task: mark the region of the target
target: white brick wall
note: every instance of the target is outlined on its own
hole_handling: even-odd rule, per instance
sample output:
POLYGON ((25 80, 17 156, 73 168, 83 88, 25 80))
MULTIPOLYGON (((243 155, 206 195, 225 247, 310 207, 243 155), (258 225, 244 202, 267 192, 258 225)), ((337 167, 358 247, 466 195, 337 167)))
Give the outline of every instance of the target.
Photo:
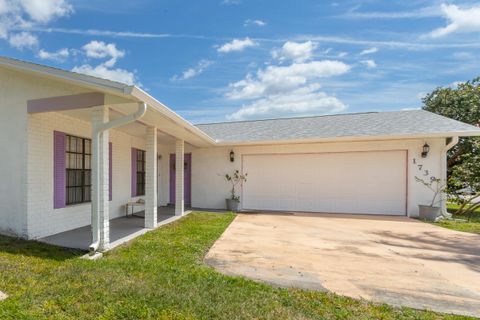
MULTIPOLYGON (((27 188, 27 210, 28 214, 27 225, 29 238, 38 238, 91 224, 91 203, 70 206, 60 209, 53 209, 53 134, 55 130, 82 137, 91 138, 91 123, 78 120, 60 113, 45 113, 41 114, 28 115, 28 159, 27 174, 28 179, 27 188)), ((124 204, 131 199, 131 147, 145 150, 145 143, 144 139, 137 138, 116 130, 110 130, 110 139, 112 143, 113 199, 110 203, 110 218, 118 217, 125 214, 124 204)))

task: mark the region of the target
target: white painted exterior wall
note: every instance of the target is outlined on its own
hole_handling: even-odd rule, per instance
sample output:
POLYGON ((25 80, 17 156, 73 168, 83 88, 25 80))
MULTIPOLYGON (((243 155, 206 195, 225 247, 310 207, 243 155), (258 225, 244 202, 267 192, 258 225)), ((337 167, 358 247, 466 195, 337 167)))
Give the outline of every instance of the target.
MULTIPOLYGON (((0 171, 0 233, 14 234, 30 238, 38 238, 91 224, 91 204, 75 205, 60 209, 53 210, 53 134, 55 130, 82 137, 91 138, 91 124, 59 113, 27 114, 27 100, 82 93, 88 90, 57 81, 49 80, 0 68, 0 130, 0 145, 4 151, 0 171)), ((347 152, 355 151, 408 150, 408 215, 413 216, 419 215, 417 205, 429 203, 432 193, 413 179, 421 173, 413 163, 413 157, 434 175, 440 177, 441 151, 445 144, 445 139, 426 139, 432 149, 427 159, 422 159, 420 155, 425 140, 418 139, 363 142, 344 142, 227 147, 194 148, 186 143, 184 152, 192 154, 192 206, 199 208, 225 209, 225 200, 229 195, 229 184, 224 180, 224 175, 236 169, 242 171, 242 156, 252 154, 347 152), (233 149, 235 153, 235 163, 229 161, 229 152, 233 149)), ((110 137, 113 147, 113 200, 110 204, 110 216, 112 218, 124 215, 124 204, 131 200, 131 147, 145 150, 146 144, 144 139, 133 137, 117 130, 110 130, 110 137)), ((158 205, 166 205, 169 201, 169 155, 175 152, 175 144, 158 144, 158 152, 161 156, 158 172, 159 180, 158 205)))
MULTIPOLYGON (((59 113, 44 113, 40 114, 28 115, 29 128, 28 133, 28 174, 30 183, 28 187, 28 237, 33 238, 38 238, 87 225, 91 223, 91 203, 73 205, 58 209, 53 209, 53 131, 59 131, 80 137, 91 138, 91 128, 90 123, 78 120, 59 113), (41 192, 38 191, 41 185, 41 192)), ((131 200, 131 148, 145 149, 145 140, 137 138, 116 130, 110 130, 110 141, 112 145, 112 187, 113 191, 110 206, 110 217, 113 218, 125 215, 125 204, 131 200)))
POLYGON ((433 193, 415 180, 415 176, 420 176, 423 172, 419 171, 417 166, 413 165, 413 159, 417 158, 417 162, 424 165, 424 169, 428 169, 431 175, 440 177, 441 159, 441 151, 445 144, 445 139, 429 139, 425 140, 397 140, 362 142, 344 142, 276 145, 248 146, 205 148, 196 149, 192 151, 192 207, 219 209, 225 209, 225 199, 229 197, 229 184, 224 180, 224 175, 236 169, 242 171, 243 156, 255 154, 287 154, 312 153, 367 151, 392 150, 408 150, 408 156, 408 173, 407 177, 408 195, 408 215, 412 217, 418 216, 418 204, 428 204, 431 200, 433 193), (430 153, 426 159, 421 158, 422 147, 426 140, 430 146, 430 153), (229 159, 230 149, 235 151, 235 162, 231 163, 229 159))

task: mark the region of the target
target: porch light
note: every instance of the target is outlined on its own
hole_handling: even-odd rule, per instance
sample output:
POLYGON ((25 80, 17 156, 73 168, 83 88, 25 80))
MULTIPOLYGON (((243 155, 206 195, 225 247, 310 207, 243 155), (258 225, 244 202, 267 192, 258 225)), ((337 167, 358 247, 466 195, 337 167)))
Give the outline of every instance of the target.
POLYGON ((428 143, 425 143, 423 147, 423 152, 421 154, 422 158, 426 158, 430 150, 430 145, 429 147, 428 143))
POLYGON ((235 154, 233 150, 231 150, 229 155, 230 157, 230 161, 233 162, 235 161, 235 154))

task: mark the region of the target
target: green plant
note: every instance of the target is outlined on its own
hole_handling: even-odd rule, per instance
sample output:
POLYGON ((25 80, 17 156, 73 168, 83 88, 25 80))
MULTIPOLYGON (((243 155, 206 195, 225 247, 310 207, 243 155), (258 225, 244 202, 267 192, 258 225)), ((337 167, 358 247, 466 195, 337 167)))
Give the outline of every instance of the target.
POLYGON ((446 185, 443 183, 441 179, 432 177, 428 180, 425 180, 415 176, 415 180, 423 185, 433 192, 433 196, 432 201, 430 205, 432 207, 442 199, 437 200, 437 198, 440 194, 444 193, 446 189, 446 185))
POLYGON ((231 199, 236 201, 240 201, 240 197, 236 195, 236 187, 237 185, 247 181, 247 173, 243 174, 240 174, 239 170, 235 170, 231 175, 226 173, 225 178, 226 180, 231 183, 232 188, 231 189, 231 199))

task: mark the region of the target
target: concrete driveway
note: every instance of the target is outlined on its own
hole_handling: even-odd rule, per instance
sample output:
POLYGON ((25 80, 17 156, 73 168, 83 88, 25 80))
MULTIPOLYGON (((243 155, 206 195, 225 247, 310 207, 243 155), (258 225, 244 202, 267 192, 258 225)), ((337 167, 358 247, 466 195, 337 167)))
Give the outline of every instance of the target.
POLYGON ((414 308, 469 315, 480 316, 480 235, 452 231, 403 217, 367 216, 331 214, 239 214, 234 221, 210 250, 206 258, 207 263, 225 274, 240 275, 281 286, 333 291, 337 294, 400 306, 409 306, 414 308))

